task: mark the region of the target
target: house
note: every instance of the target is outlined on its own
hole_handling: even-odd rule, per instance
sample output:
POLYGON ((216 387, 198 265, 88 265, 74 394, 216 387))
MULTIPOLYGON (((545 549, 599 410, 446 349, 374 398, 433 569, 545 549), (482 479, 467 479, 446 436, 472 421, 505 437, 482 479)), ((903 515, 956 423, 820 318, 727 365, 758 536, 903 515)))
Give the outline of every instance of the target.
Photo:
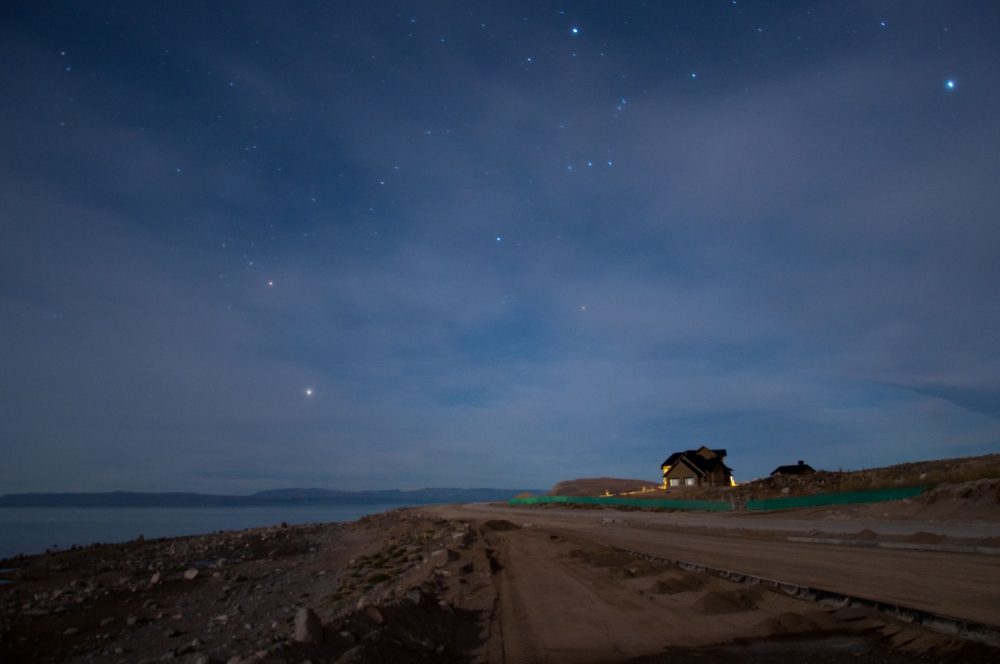
POLYGON ((704 446, 696 450, 688 450, 672 454, 661 466, 663 477, 662 488, 685 486, 729 486, 733 484, 732 475, 732 470, 724 464, 723 459, 727 453, 725 449, 719 449, 711 450, 704 446))
POLYGON ((770 475, 772 476, 781 475, 789 476, 794 475, 802 475, 811 474, 816 472, 812 467, 799 460, 797 465, 790 465, 780 466, 773 471, 770 475))

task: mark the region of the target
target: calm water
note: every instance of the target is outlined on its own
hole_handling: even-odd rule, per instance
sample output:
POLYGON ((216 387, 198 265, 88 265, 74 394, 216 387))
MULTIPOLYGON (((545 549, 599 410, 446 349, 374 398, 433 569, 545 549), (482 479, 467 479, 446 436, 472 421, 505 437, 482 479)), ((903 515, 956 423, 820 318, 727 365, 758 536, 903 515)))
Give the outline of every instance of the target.
POLYGON ((0 559, 21 553, 35 554, 56 546, 62 549, 75 545, 88 545, 95 542, 108 543, 129 541, 141 534, 146 538, 182 536, 273 525, 283 522, 295 524, 353 521, 366 515, 387 511, 400 506, 389 504, 359 505, 336 506, 199 507, 181 508, 120 508, 0 507, 0 559))

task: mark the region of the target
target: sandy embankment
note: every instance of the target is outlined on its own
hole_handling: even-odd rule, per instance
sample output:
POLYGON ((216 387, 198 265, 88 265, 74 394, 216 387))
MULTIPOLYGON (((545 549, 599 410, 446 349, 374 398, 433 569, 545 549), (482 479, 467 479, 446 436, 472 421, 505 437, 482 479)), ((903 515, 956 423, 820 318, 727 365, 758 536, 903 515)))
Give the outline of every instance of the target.
MULTIPOLYGON (((271 662, 329 664, 336 662, 582 662, 785 661, 819 657, 828 662, 909 661, 926 654, 938 660, 991 661, 998 652, 916 628, 881 614, 822 606, 792 598, 775 589, 745 585, 634 558, 607 545, 640 535, 659 545, 668 540, 661 529, 611 526, 594 517, 582 528, 533 510, 515 511, 508 521, 471 507, 449 506, 378 514, 355 523, 260 529, 195 537, 102 546, 14 561, 16 583, 1 587, 0 661, 103 662, 271 662), (314 610, 323 626, 312 634, 321 642, 295 641, 296 616, 306 608, 314 610)), ((745 535, 728 531, 718 535, 722 548, 738 549, 745 535)), ((675 529, 674 539, 696 542, 696 529, 675 529)))

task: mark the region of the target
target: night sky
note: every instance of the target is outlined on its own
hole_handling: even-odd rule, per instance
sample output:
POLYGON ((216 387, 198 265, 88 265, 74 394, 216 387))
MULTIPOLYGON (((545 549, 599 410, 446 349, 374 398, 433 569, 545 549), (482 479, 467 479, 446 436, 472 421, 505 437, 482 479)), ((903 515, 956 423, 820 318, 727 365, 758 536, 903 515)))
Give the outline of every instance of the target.
POLYGON ((673 450, 726 447, 738 481, 799 460, 832 470, 1000 451, 1000 5, 993 2, 419 2, 4 2, 0 14, 0 493, 31 491, 178 490, 229 494, 300 485, 351 490, 434 486, 540 488, 581 475, 658 479, 659 465, 673 450))

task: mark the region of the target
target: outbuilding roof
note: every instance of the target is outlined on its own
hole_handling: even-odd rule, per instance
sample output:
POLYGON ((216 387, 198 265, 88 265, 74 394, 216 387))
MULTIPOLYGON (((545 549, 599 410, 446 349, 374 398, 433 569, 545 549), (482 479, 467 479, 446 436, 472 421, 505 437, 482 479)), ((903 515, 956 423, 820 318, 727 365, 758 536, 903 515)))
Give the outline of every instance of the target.
POLYGON ((803 461, 800 459, 796 465, 788 465, 780 466, 773 471, 770 475, 798 475, 815 472, 815 469, 814 469, 803 461))

